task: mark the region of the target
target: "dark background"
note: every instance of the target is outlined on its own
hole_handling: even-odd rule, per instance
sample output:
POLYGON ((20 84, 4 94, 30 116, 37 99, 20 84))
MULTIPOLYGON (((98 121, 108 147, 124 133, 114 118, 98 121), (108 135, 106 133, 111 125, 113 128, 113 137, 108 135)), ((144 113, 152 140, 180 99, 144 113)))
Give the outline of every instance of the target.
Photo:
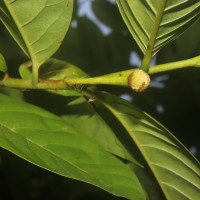
MULTIPOLYGON (((101 75, 131 68, 142 59, 142 54, 123 22, 115 4, 110 3, 106 0, 102 1, 98 0, 93 1, 89 0, 83 0, 78 3, 76 2, 71 26, 61 47, 54 57, 70 62, 80 67, 92 76, 101 75), (84 15, 80 16, 83 9, 89 2, 97 19, 108 28, 99 29, 99 23, 84 15), (134 51, 137 58, 131 60, 130 58, 134 51), (109 34, 104 33, 105 30, 110 30, 109 34)), ((152 76, 152 85, 148 90, 142 93, 136 93, 126 88, 110 86, 99 86, 99 89, 112 92, 116 94, 125 96, 142 109, 157 119, 164 125, 199 159, 200 157, 200 141, 199 137, 200 131, 199 125, 200 121, 200 69, 189 68, 170 72, 166 72, 152 76)), ((58 199, 76 200, 83 199, 119 199, 100 189, 78 181, 72 180, 59 176, 35 166, 21 159, 0 148, 0 200, 15 199, 33 199, 37 200, 41 199, 45 200, 58 199)), ((156 56, 156 64, 177 61, 194 57, 200 54, 200 19, 179 38, 161 50, 156 56)), ((31 103, 37 105, 57 114, 60 114, 64 102, 62 97, 58 97, 42 91, 34 91, 24 92, 12 89, 1 89, 1 91, 16 98, 22 98, 31 103)), ((9 73, 14 76, 18 77, 18 66, 27 59, 8 33, 1 23, 0 26, 0 51, 6 59, 9 69, 9 73)), ((92 13, 86 8, 87 16, 92 13)))

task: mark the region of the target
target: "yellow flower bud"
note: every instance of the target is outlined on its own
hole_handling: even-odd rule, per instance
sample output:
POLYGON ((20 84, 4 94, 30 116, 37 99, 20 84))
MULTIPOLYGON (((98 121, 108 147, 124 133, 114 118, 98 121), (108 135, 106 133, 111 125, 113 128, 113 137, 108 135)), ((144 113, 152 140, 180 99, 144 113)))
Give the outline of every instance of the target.
POLYGON ((133 73, 129 75, 128 79, 128 83, 129 87, 130 87, 137 92, 140 92, 144 90, 149 86, 150 82, 150 77, 147 73, 140 69, 136 69, 133 73))

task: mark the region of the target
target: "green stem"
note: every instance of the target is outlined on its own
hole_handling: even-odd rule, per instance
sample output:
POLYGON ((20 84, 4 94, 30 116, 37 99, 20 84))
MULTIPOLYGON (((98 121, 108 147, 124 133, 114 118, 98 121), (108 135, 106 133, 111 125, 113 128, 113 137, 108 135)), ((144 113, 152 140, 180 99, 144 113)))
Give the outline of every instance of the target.
MULTIPOLYGON (((149 68, 149 72, 150 76, 152 74, 160 73, 168 71, 176 70, 179 69, 193 67, 193 68, 197 68, 199 67, 200 69, 200 56, 198 56, 190 59, 174 62, 168 63, 152 66, 149 68)), ((122 72, 117 72, 119 73, 123 73, 123 76, 126 76, 131 75, 129 74, 133 72, 133 69, 129 69, 131 70, 126 70, 122 72)))
POLYGON ((147 46, 147 50, 146 51, 141 65, 141 69, 145 71, 146 72, 148 72, 150 63, 152 56, 153 52, 153 48, 156 40, 156 36, 157 36, 160 24, 162 18, 162 14, 163 14, 166 2, 166 0, 162 0, 161 2, 160 0, 160 3, 158 7, 159 8, 155 19, 154 25, 152 29, 152 31, 150 35, 149 42, 147 46))
POLYGON ((0 86, 11 87, 11 88, 28 89, 41 89, 54 90, 58 89, 61 90, 72 89, 62 80, 41 80, 35 85, 32 84, 32 80, 17 79, 15 78, 5 77, 4 79, 0 81, 0 86))
MULTIPOLYGON (((114 85, 123 86, 128 86, 128 77, 136 70, 134 69, 130 69, 132 70, 128 70, 114 73, 102 76, 91 78, 67 78, 63 80, 39 80, 37 84, 35 85, 32 84, 32 80, 27 80, 21 79, 11 78, 7 76, 2 80, 0 80, 0 86, 11 87, 11 88, 32 89, 36 89, 55 90, 59 90, 74 89, 73 85, 74 86, 78 85, 93 84, 91 85, 100 84, 114 85)), ((198 56, 193 58, 186 60, 158 65, 150 67, 149 72, 149 74, 154 74, 168 71, 178 69, 189 67, 199 67, 200 69, 200 56, 198 56)))
POLYGON ((183 68, 194 67, 200 67, 200 56, 199 56, 189 59, 176 62, 173 62, 159 65, 153 66, 151 66, 149 70, 149 74, 153 74, 169 71, 183 68))
MULTIPOLYGON (((93 84, 91 85, 100 84, 111 85, 126 86, 128 85, 127 74, 124 74, 123 71, 122 72, 118 72, 101 76, 92 78, 67 78, 65 79, 65 83, 68 85, 75 85, 93 84)), ((133 68, 131 71, 133 72, 133 68)))
POLYGON ((38 83, 38 79, 39 75, 38 70, 38 66, 37 65, 33 63, 32 71, 33 69, 32 74, 32 85, 35 87, 38 83))

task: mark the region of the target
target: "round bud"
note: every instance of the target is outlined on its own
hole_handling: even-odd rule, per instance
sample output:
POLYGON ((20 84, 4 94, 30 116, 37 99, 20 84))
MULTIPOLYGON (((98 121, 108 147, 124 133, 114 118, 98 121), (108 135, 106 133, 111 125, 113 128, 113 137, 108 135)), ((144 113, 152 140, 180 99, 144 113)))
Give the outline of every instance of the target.
POLYGON ((148 74, 142 70, 140 69, 135 69, 133 73, 129 75, 128 79, 128 83, 129 87, 130 87, 137 92, 140 92, 144 90, 149 86, 150 82, 150 78, 148 74))

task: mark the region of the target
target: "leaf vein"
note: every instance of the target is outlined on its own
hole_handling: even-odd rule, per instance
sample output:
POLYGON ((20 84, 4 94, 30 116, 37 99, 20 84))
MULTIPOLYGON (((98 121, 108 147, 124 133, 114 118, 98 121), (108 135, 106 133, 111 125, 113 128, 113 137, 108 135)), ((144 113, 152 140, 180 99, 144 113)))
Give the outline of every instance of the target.
POLYGON ((25 22, 26 23, 21 24, 21 26, 19 27, 23 28, 28 25, 32 23, 34 23, 32 22, 38 18, 36 17, 40 17, 39 16, 45 8, 45 7, 46 6, 42 7, 41 8, 36 15, 33 16, 30 20, 25 22))
POLYGON ((165 137, 166 138, 161 137, 160 134, 158 134, 155 132, 153 133, 156 133, 156 134, 151 133, 153 132, 148 132, 141 130, 135 130, 131 129, 133 130, 129 130, 135 132, 142 133, 153 136, 154 137, 162 141, 166 142, 166 143, 171 145, 177 148, 179 148, 177 145, 169 140, 168 139, 165 135, 161 135, 165 137))
POLYGON ((170 155, 171 156, 175 158, 183 164, 188 167, 188 169, 192 170, 195 174, 199 176, 199 174, 195 169, 191 167, 185 162, 175 155, 174 152, 165 151, 167 150, 162 148, 163 147, 157 147, 152 145, 146 144, 141 144, 142 147, 153 148, 158 150, 161 151, 165 152, 165 153, 170 155))
POLYGON ((188 200, 191 199, 191 198, 184 193, 182 192, 184 191, 181 191, 173 185, 170 184, 165 182, 161 182, 161 184, 165 185, 173 189, 178 192, 182 195, 186 197, 188 200))
MULTIPOLYGON (((47 36, 44 34, 47 33, 50 28, 58 21, 61 19, 59 19, 60 17, 64 12, 60 12, 62 13, 58 16, 56 16, 58 17, 54 19, 56 20, 52 21, 52 23, 47 26, 45 30, 44 28, 44 32, 41 32, 41 34, 37 39, 36 37, 35 41, 33 41, 29 44, 32 45, 33 45, 42 39, 43 36, 47 36)), ((53 31, 56 33, 57 33, 57 30, 53 31)))
POLYGON ((177 172, 172 169, 168 168, 165 166, 160 165, 160 162, 159 164, 154 162, 151 162, 152 165, 159 167, 168 171, 176 175, 184 180, 192 185, 198 189, 200 189, 200 187, 197 187, 199 186, 190 181, 187 177, 183 177, 182 175, 177 173, 177 172))
MULTIPOLYGON (((46 7, 54 6, 60 4, 64 2, 64 0, 60 0, 62 1, 50 4, 46 4, 46 7)), ((50 0, 48 0, 48 1, 49 1, 50 0)))
POLYGON ((175 9, 173 8, 178 8, 183 6, 185 4, 192 1, 188 0, 181 0, 183 1, 179 1, 178 3, 173 4, 170 6, 166 7, 165 12, 171 12, 169 11, 175 9))

